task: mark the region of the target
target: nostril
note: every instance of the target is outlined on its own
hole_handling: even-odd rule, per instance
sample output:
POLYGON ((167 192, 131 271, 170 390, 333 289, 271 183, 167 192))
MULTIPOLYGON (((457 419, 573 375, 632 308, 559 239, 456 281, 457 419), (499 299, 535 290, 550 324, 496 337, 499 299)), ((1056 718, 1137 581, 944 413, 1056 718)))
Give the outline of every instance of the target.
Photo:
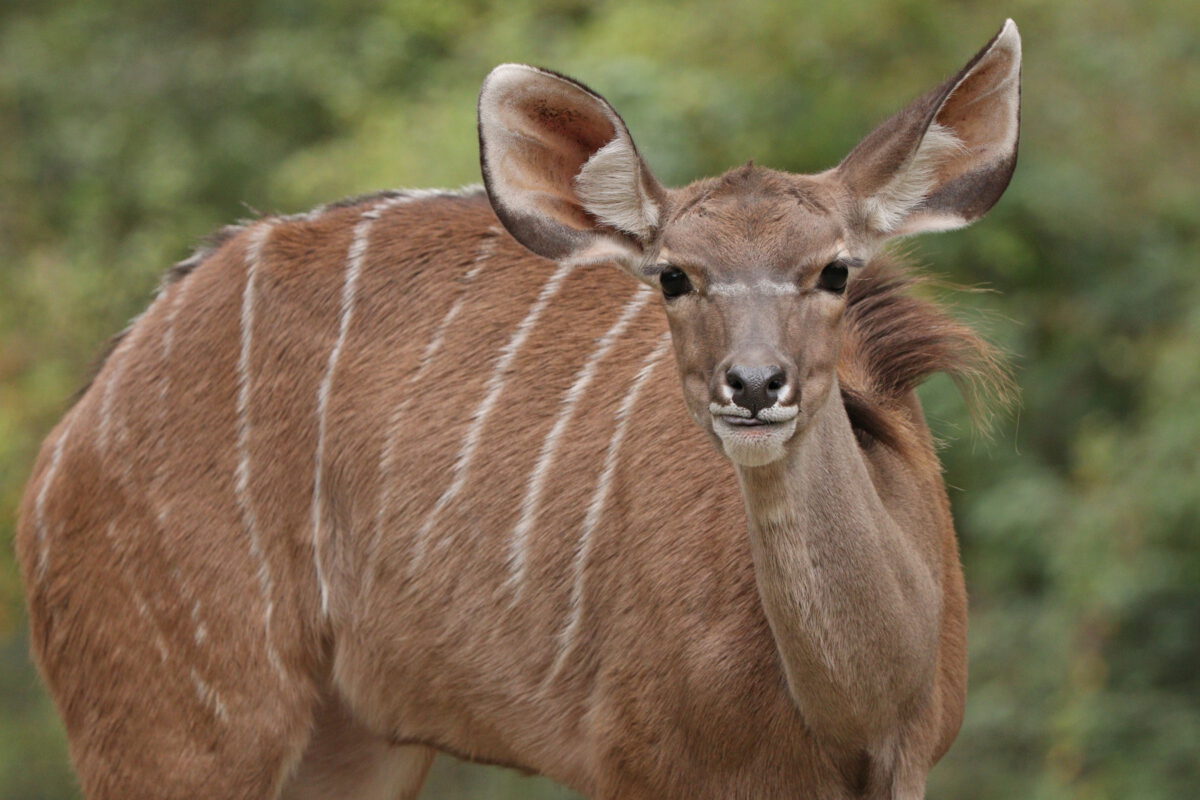
POLYGON ((726 371, 725 378, 729 401, 750 411, 752 415, 762 409, 777 403, 786 389, 788 381, 786 371, 777 365, 761 366, 735 365, 726 371))
POLYGON ((787 384, 787 376, 785 371, 778 367, 773 367, 768 375, 765 386, 767 393, 772 402, 777 401, 787 384))

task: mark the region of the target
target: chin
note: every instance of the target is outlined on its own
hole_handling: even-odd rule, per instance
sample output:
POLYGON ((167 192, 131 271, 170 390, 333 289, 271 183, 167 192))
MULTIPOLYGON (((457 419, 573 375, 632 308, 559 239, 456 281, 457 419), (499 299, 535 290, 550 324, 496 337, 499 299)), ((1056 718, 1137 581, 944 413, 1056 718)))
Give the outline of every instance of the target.
POLYGON ((786 446, 796 432, 797 422, 795 418, 786 421, 751 427, 733 425, 715 417, 712 422, 714 432, 721 442, 725 453, 734 463, 744 467, 755 467, 764 466, 779 460, 786 454, 786 446))

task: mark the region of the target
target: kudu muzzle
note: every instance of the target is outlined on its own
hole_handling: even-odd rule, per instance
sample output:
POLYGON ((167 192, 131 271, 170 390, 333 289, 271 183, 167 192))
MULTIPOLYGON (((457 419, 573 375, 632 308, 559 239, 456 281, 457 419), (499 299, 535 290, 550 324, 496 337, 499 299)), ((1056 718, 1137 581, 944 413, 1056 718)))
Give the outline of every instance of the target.
POLYGON ((747 410, 751 416, 757 416, 762 409, 794 401, 794 366, 774 348, 763 344, 757 344, 737 349, 718 366, 714 373, 713 401, 719 404, 731 403, 747 410))

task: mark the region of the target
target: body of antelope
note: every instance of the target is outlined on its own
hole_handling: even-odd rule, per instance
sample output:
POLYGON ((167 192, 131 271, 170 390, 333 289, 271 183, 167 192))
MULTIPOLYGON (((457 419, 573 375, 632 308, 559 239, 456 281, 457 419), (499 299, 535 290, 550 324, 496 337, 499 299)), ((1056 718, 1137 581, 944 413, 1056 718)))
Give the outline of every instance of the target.
POLYGON ((1016 161, 1020 41, 1011 21, 961 72, 884 123, 833 170, 800 176, 749 166, 675 190, 658 184, 609 103, 578 83, 532 66, 502 65, 486 78, 479 104, 484 188, 459 192, 392 192, 227 229, 169 275, 152 304, 119 339, 90 386, 47 438, 24 499, 17 543, 26 581, 34 652, 66 725, 73 760, 88 798, 415 797, 436 751, 547 775, 590 796, 608 798, 922 798, 927 773, 957 735, 966 695, 966 598, 947 498, 914 387, 929 372, 986 365, 989 351, 969 330, 905 291, 909 278, 878 251, 890 237, 964 225, 982 215, 1004 191, 1016 161))

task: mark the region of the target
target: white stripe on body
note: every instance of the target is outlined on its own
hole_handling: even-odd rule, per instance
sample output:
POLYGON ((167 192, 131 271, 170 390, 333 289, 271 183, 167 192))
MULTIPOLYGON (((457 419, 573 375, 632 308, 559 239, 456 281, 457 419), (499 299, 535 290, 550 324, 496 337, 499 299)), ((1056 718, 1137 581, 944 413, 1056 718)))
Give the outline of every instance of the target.
MULTIPOLYGON (((120 340, 106 359, 111 366, 102 391, 96 434, 98 447, 102 454, 106 454, 111 444, 113 423, 116 415, 116 395, 128 367, 130 351, 136 347, 143 333, 143 327, 139 323, 150 315, 159 303, 164 301, 165 292, 159 290, 147 308, 132 319, 120 335, 120 340)), ((128 459, 124 459, 121 480, 128 481, 128 459)), ((128 440, 128 428, 122 424, 119 432, 123 443, 128 440)), ((124 414, 120 420, 124 422, 124 414)))
MULTIPOLYGON (((381 545, 387 510, 390 506, 394 496, 392 476, 395 466, 395 454, 399 439, 404 415, 411 404, 413 396, 410 390, 419 385, 440 353, 451 324, 457 319, 465 304, 468 292, 464 290, 445 314, 423 351, 417 368, 402 385, 403 397, 392 410, 388 420, 380 462, 380 496, 378 504, 373 538, 367 555, 366 576, 363 583, 363 595, 369 596, 376 577, 378 552, 381 545)), ((499 226, 493 226, 488 229, 471 266, 460 282, 468 287, 481 272, 485 264, 494 254, 503 232, 499 226)))
MULTIPOLYGON (((166 642, 143 597, 135 588, 130 587, 132 596, 138 613, 153 629, 153 641, 160 659, 160 663, 165 665, 169 658, 169 651, 166 642)), ((112 533, 113 524, 110 523, 109 536, 115 538, 112 533)))
POLYGON ((367 254, 371 230, 383 212, 390 208, 420 199, 426 195, 407 194, 398 196, 391 196, 377 202, 362 214, 355 227, 347 258, 347 265, 343 282, 338 336, 329 356, 325 372, 319 387, 317 401, 318 436, 314 461, 314 485, 311 503, 311 531, 314 565, 321 598, 321 614, 326 617, 329 611, 329 586, 323 565, 322 550, 322 535, 324 459, 328 427, 328 408, 338 362, 347 340, 357 301, 357 286, 367 254))
MULTIPOLYGON (((107 455, 112 439, 112 431, 117 391, 128 366, 129 356, 128 351, 134 347, 141 332, 139 322, 150 313, 163 297, 161 291, 146 309, 130 321, 121 335, 119 341, 107 358, 110 367, 100 394, 99 417, 96 427, 96 445, 101 455, 107 455)), ((68 412, 66 421, 52 452, 50 464, 35 501, 35 514, 39 553, 37 575, 39 579, 44 576, 48 567, 49 541, 45 518, 45 505, 48 491, 59 468, 66 439, 71 432, 79 403, 68 412)), ((120 472, 117 476, 122 485, 128 485, 131 460, 127 459, 118 459, 120 472)), ((122 432, 127 439, 127 432, 123 427, 122 432)))
POLYGON ((606 452, 603 468, 580 531, 573 567, 573 580, 569 619, 560 633, 558 654, 543 683, 543 689, 548 689, 560 672, 575 644, 575 637, 582 622, 586 579, 586 570, 594 534, 601 520, 618 464, 620 450, 641 393, 655 369, 670 349, 671 337, 669 331, 661 336, 655 348, 645 359, 616 414, 617 425, 606 452))
POLYGON ((442 188, 407 188, 390 190, 384 201, 397 200, 408 202, 425 199, 453 197, 466 197, 484 193, 484 186, 480 183, 470 183, 454 189, 442 188))
POLYGON ((102 454, 106 454, 110 447, 112 436, 112 420, 117 389, 123 377, 127 362, 125 351, 129 346, 141 314, 129 324, 117 345, 108 357, 111 367, 102 391, 96 432, 98 448, 102 454))
POLYGON ((365 203, 373 199, 377 202, 374 205, 413 201, 425 199, 455 197, 463 197, 482 193, 484 189, 481 183, 463 185, 457 189, 433 188, 401 189, 388 190, 359 198, 349 198, 338 202, 321 204, 307 211, 274 218, 279 222, 314 222, 329 212, 345 207, 349 204, 365 203))
MULTIPOLYGON (((161 340, 158 388, 159 400, 153 429, 160 432, 159 443, 160 449, 166 440, 162 433, 165 428, 172 384, 170 367, 174 344, 176 319, 194 281, 189 274, 182 279, 163 286, 155 303, 161 298, 168 303, 163 322, 164 327, 161 340)), ((166 531, 170 525, 172 502, 163 499, 167 478, 167 459, 161 449, 156 454, 150 483, 146 496, 153 510, 160 529, 166 531)), ((207 629, 200 613, 201 604, 187 583, 171 555, 167 555, 171 562, 170 577, 178 590, 182 602, 191 607, 191 617, 194 629, 193 638, 199 647, 207 636, 207 629)), ((195 668, 191 668, 194 684, 198 679, 202 682, 195 668)))
POLYGON ((235 492, 249 542, 250 554, 256 563, 262 601, 264 605, 264 637, 268 660, 281 680, 287 679, 275 646, 271 630, 274 606, 273 599, 273 581, 268 561, 262 547, 256 511, 250 493, 251 459, 249 444, 252 425, 250 416, 252 351, 256 277, 263 249, 274 227, 275 222, 265 221, 250 232, 246 258, 247 274, 241 310, 241 347, 238 365, 237 430, 237 446, 238 462, 236 471, 235 492))
MULTIPOLYGON (((181 605, 190 605, 190 616, 193 627, 193 640, 198 647, 202 647, 208 636, 208 630, 201 613, 202 604, 185 581, 178 567, 173 565, 170 570, 170 577, 179 590, 181 605)), ((159 511, 159 523, 165 529, 167 516, 165 511, 159 511)), ((192 667, 192 673, 197 671, 192 667)))
POLYGON ((574 382, 563 397, 555 424, 544 440, 538 460, 530 478, 521 509, 521 516, 511 535, 508 559, 510 568, 509 585, 514 586, 519 596, 523 589, 527 562, 527 540, 534 527, 540 507, 541 497, 545 481, 555 457, 560 439, 572 421, 579 401, 590 386, 600 363, 637 315, 655 294, 649 287, 642 285, 625 305, 618 319, 597 343, 596 347, 578 373, 574 382))
MULTIPOLYGON (((192 274, 160 289, 160 296, 170 294, 161 341, 160 360, 159 403, 157 411, 155 429, 161 432, 165 426, 172 387, 171 362, 176 336, 176 319, 195 280, 192 274)), ((190 616, 193 627, 193 639, 197 647, 202 647, 207 637, 207 627, 201 614, 201 603, 189 586, 177 566, 171 566, 170 577, 177 587, 182 601, 190 607, 190 616)), ((172 504, 162 500, 167 477, 165 468, 166 458, 160 453, 154 464, 149 495, 160 527, 165 531, 169 525, 172 504)), ((203 678, 195 667, 190 666, 189 676, 198 698, 221 721, 229 720, 226 707, 218 692, 203 678)), ((266 626, 269 637, 270 625, 267 621, 266 626)))
POLYGON ((203 704, 212 710, 216 718, 223 722, 228 722, 228 715, 226 707, 218 692, 200 676, 195 669, 191 667, 189 674, 198 698, 203 704))
POLYGON ((485 397, 472 415, 469 426, 454 467, 454 478, 449 486, 438 499, 426 518, 419 532, 414 549, 412 571, 416 570, 423 561, 428 545, 428 539, 444 511, 465 487, 471 465, 485 425, 505 386, 507 374, 530 333, 567 276, 576 267, 571 262, 559 263, 556 270, 544 286, 526 316, 518 326, 509 341, 502 349, 486 385, 485 397))
MULTIPOLYGON (((129 591, 138 614, 153 631, 153 641, 161 664, 165 666, 172 657, 161 628, 155 618, 143 596, 128 580, 127 576, 122 573, 121 578, 129 591)), ((218 692, 201 677, 194 667, 189 667, 189 677, 199 701, 214 714, 219 721, 228 722, 227 709, 218 692)), ((114 554, 117 539, 115 532, 116 522, 110 522, 106 530, 106 536, 114 546, 114 554)))
POLYGON ((198 647, 202 645, 207 636, 207 629, 200 615, 200 604, 199 600, 194 600, 192 605, 191 616, 194 626, 194 640, 198 647))
POLYGON ((165 329, 162 336, 161 361, 163 365, 163 376, 160 386, 160 399, 165 400, 169 392, 171 383, 169 372, 166 368, 172 355, 175 338, 175 323, 184 298, 189 288, 195 281, 190 279, 194 275, 189 275, 166 288, 165 293, 169 293, 174 288, 174 297, 170 300, 164 321, 165 329))
MULTIPOLYGON (((190 287, 193 282, 190 275, 164 288, 162 294, 174 292, 168 305, 161 342, 159 375, 159 401, 154 428, 161 433, 165 427, 170 394, 172 387, 170 363, 175 337, 175 325, 177 316, 190 287)), ((157 501, 166 483, 165 458, 160 453, 154 464, 149 495, 157 501)), ((167 517, 168 509, 158 509, 157 514, 161 523, 167 517)))
POLYGON ((65 444, 72 431, 75 418, 75 409, 68 413, 51 453, 51 459, 44 475, 35 500, 35 527, 39 548, 36 575, 40 582, 45 576, 49 566, 50 544, 45 515, 45 507, 48 494, 60 467, 65 444))

